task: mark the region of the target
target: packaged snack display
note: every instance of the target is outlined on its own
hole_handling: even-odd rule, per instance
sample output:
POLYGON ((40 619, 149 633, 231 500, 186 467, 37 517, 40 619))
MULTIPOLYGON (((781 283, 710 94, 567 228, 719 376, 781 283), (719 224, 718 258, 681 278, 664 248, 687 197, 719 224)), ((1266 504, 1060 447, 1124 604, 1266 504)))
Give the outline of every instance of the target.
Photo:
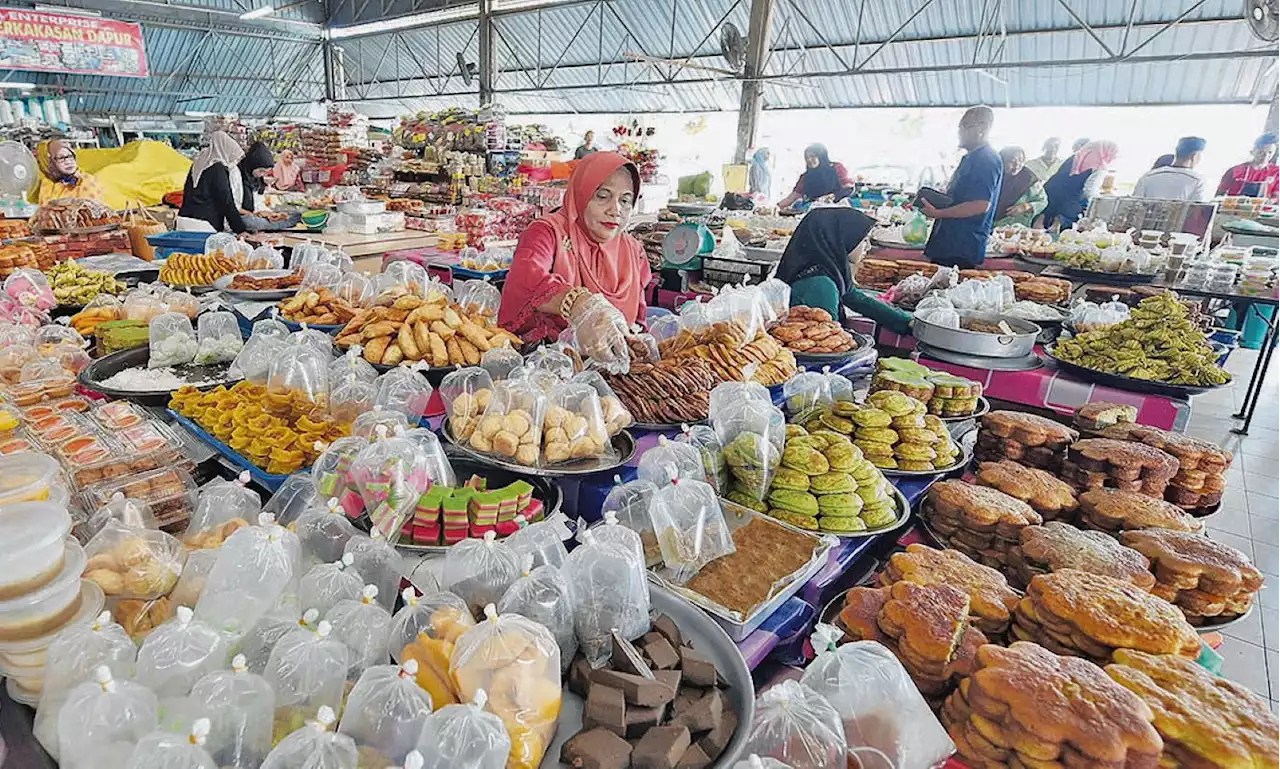
POLYGON ((60 766, 66 769, 124 769, 136 743, 154 729, 158 722, 158 703, 155 694, 141 684, 125 680, 117 680, 107 666, 101 666, 94 672, 94 680, 79 685, 72 689, 58 715, 58 725, 60 766))
MULTIPOLYGON (((488 407, 493 386, 493 382, 488 371, 480 367, 467 367, 456 370, 445 376, 440 385, 440 393, 453 435, 461 440, 469 439, 481 416, 488 407)), ((504 348, 493 352, 514 352, 504 348)))
POLYGON ((385 660, 386 656, 387 640, 392 618, 390 613, 375 601, 378 590, 374 585, 364 585, 359 598, 338 601, 325 615, 325 619, 332 626, 334 635, 347 646, 349 653, 347 679, 356 680, 364 670, 385 660))
POLYGON ((477 450, 528 466, 536 466, 539 461, 543 428, 543 418, 547 408, 547 397, 537 386, 524 379, 497 382, 483 417, 468 440, 468 445, 477 450))
POLYGON ((84 571, 84 578, 97 584, 105 594, 112 597, 146 599, 168 594, 177 582, 186 560, 186 551, 177 539, 161 531, 131 528, 114 519, 106 522, 88 543, 85 550, 88 559, 84 571))
POLYGON ((398 535, 430 481, 427 475, 428 458, 417 444, 402 437, 382 438, 383 428, 377 429, 380 438, 362 450, 352 459, 350 476, 363 501, 363 506, 370 518, 372 529, 389 539, 398 535))
POLYGON ((0 600, 17 597, 48 584, 63 570, 66 538, 71 531, 72 519, 64 506, 57 506, 45 501, 21 503, 5 506, 0 517, 0 561, 5 565, 0 575, 0 600))
POLYGON ((518 351, 510 347, 497 347, 484 352, 478 366, 488 372, 493 383, 512 378, 515 371, 524 369, 524 360, 518 351))
POLYGON ((374 296, 375 285, 373 280, 357 272, 350 272, 342 274, 332 289, 337 298, 352 308, 365 308, 374 296))
POLYGON ((562 383, 551 389, 548 405, 543 420, 543 458, 547 464, 597 457, 612 457, 616 456, 609 439, 609 435, 599 397, 594 389, 588 385, 579 383, 562 383))
POLYGON ((163 527, 174 528, 186 522, 194 509, 197 497, 196 486, 190 475, 183 469, 175 467, 171 469, 162 468, 129 476, 110 478, 86 487, 83 492, 86 503, 92 506, 103 506, 119 493, 128 499, 147 503, 159 524, 163 527))
POLYGON ((375 405, 374 408, 353 420, 351 429, 353 437, 359 437, 369 441, 386 437, 408 429, 408 420, 402 412, 388 409, 375 405), (379 434, 380 428, 383 434, 379 434))
POLYGON ((730 381, 717 385, 711 392, 709 403, 709 409, 711 413, 718 413, 733 404, 749 401, 755 401, 763 405, 772 405, 772 400, 767 387, 755 382, 744 382, 730 381))
POLYGON ((245 657, 247 669, 256 674, 264 675, 271 655, 277 643, 288 633, 299 628, 314 629, 317 625, 321 616, 316 609, 310 608, 300 614, 292 607, 278 605, 261 618, 239 642, 238 650, 245 657))
POLYGON ((377 391, 376 386, 369 382, 354 380, 331 382, 330 405, 330 414, 336 419, 344 421, 353 421, 373 407, 377 391))
POLYGON ((306 721, 276 745, 263 763, 260 769, 358 769, 358 752, 354 742, 350 737, 330 731, 336 719, 333 709, 327 706, 319 707, 314 721, 306 721))
POLYGON ((368 438, 353 435, 336 439, 326 446, 315 462, 311 475, 316 493, 321 500, 338 500, 349 517, 357 517, 363 509, 363 502, 350 477, 351 463, 355 456, 369 444, 368 438))
POLYGON ((515 552, 504 543, 496 541, 496 532, 489 531, 480 539, 467 539, 451 547, 446 554, 442 572, 442 588, 461 597, 475 613, 488 604, 496 603, 506 591, 520 576, 520 564, 515 552))
POLYGON ((190 608, 179 606, 173 619, 154 630, 140 646, 137 660, 136 681, 146 686, 162 698, 187 696, 196 682, 206 674, 225 667, 230 650, 227 639, 211 626, 195 618, 190 608))
POLYGON ((700 481, 683 481, 659 489, 653 496, 649 511, 665 567, 674 583, 682 584, 696 574, 704 565, 717 558, 734 552, 734 545, 717 496, 710 486, 700 481))
POLYGON ((815 408, 832 405, 832 399, 827 376, 819 372, 807 371, 798 374, 783 384, 783 392, 788 413, 792 415, 801 415, 815 408))
POLYGON ((383 408, 399 411, 404 414, 411 424, 415 424, 426 414, 433 391, 432 387, 415 367, 398 367, 387 372, 378 378, 375 404, 383 408))
POLYGON ((466 280, 455 283, 453 294, 455 303, 468 314, 496 318, 501 299, 501 293, 498 288, 486 280, 466 280))
POLYGON ((467 704, 452 704, 440 707, 425 720, 417 745, 417 752, 425 758, 421 769, 503 769, 511 752, 511 742, 503 721, 496 715, 485 711, 488 696, 481 688, 467 704))
POLYGON ((188 364, 192 363, 198 348, 196 335, 187 316, 171 312, 158 315, 149 322, 149 338, 150 354, 147 366, 154 368, 188 364))
POLYGON ((465 632, 456 644, 450 663, 450 670, 462 699, 471 701, 481 689, 489 696, 485 708, 499 717, 506 728, 511 745, 507 763, 508 769, 537 769, 553 736, 561 702, 559 649, 553 636, 545 627, 518 615, 499 615, 492 604, 485 607, 485 618, 481 623, 465 632))
POLYGON ((271 722, 274 711, 274 694, 264 678, 248 671, 244 655, 235 655, 229 671, 215 671, 201 678, 192 689, 190 700, 193 711, 207 714, 210 726, 203 745, 218 767, 232 767, 243 769, 260 765, 271 748, 271 722))
POLYGON ((700 454, 693 446, 685 442, 671 441, 660 435, 658 439, 658 445, 648 450, 641 456, 637 469, 637 478, 651 483, 656 487, 661 488, 679 480, 705 480, 704 465, 700 454))
POLYGON ((218 769, 205 747, 210 727, 209 718, 198 718, 192 725, 189 734, 179 734, 165 730, 153 732, 139 740, 127 764, 127 769, 218 769))
MULTIPOLYGON (((465 602, 455 594, 445 591, 436 591, 419 596, 412 586, 402 590, 404 606, 394 615, 388 633, 387 651, 397 663, 405 661, 404 653, 410 645, 422 640, 442 640, 452 644, 465 629, 475 624, 465 602)), ((447 663, 443 669, 447 675, 447 663)), ((423 680, 419 672, 419 681, 423 680)))
POLYGON ((230 362, 234 360, 242 348, 244 343, 234 315, 230 311, 205 312, 199 316, 197 327, 197 350, 194 357, 194 364, 203 365, 221 362, 230 362))
POLYGON ((271 363, 267 379, 266 406, 267 413, 280 414, 299 409, 308 410, 317 409, 323 413, 328 410, 329 384, 327 373, 328 358, 311 347, 303 344, 288 344, 271 363))
POLYGON ((433 708, 431 698, 415 681, 418 665, 413 659, 399 665, 377 665, 364 670, 348 696, 338 731, 351 737, 357 745, 363 766, 388 766, 401 762, 416 743, 424 723, 433 708))
POLYGON ((195 512, 192 516, 184 536, 184 544, 190 549, 217 548, 237 530, 250 525, 261 512, 261 498, 257 492, 247 487, 250 475, 243 471, 238 478, 231 481, 216 479, 200 488, 195 512))
POLYGON ((316 610, 322 616, 341 600, 359 600, 363 584, 360 576, 353 567, 354 557, 348 554, 331 563, 320 563, 308 570, 301 578, 298 589, 298 598, 300 605, 316 610))
POLYGON ((702 464, 706 482, 722 496, 729 491, 730 476, 720 440, 714 429, 706 425, 685 426, 675 441, 686 443, 698 450, 702 464))
POLYGON ((21 453, 0 458, 0 506, 10 505, 22 502, 43 500, 47 498, 58 471, 58 463, 46 455, 31 453, 21 453))
POLYGON ((456 476, 438 436, 431 429, 424 427, 416 427, 405 431, 399 436, 416 444, 422 453, 424 460, 424 472, 429 484, 428 489, 433 486, 457 487, 456 476))
POLYGON ((459 608, 460 599, 448 593, 439 593, 443 598, 430 598, 431 603, 440 604, 431 612, 429 625, 421 629, 413 640, 399 650, 399 661, 415 660, 418 664, 417 683, 431 696, 433 707, 439 708, 446 704, 454 704, 459 702, 456 684, 450 672, 450 661, 457 641, 467 630, 475 626, 475 621, 468 610, 459 608))
POLYGON ((616 631, 629 641, 639 637, 649 630, 649 591, 643 571, 635 568, 619 568, 619 563, 631 560, 634 554, 596 540, 592 532, 587 530, 582 536, 582 543, 570 553, 561 571, 568 585, 574 611, 574 625, 579 642, 589 662, 598 663, 608 658, 611 647, 611 634, 616 631))
POLYGON ((500 614, 517 614, 539 623, 549 630, 559 646, 562 672, 566 671, 577 652, 578 646, 574 628, 574 611, 567 583, 557 568, 549 566, 532 567, 529 559, 522 577, 514 582, 502 597, 496 608, 500 614))
POLYGON ((793 680, 786 680, 771 687, 757 697, 755 714, 750 729, 746 752, 776 759, 795 769, 830 769, 846 766, 846 744, 841 716, 830 703, 807 686, 793 680))
MULTIPOLYGON (((306 569, 317 565, 341 560, 348 540, 360 534, 340 508, 336 498, 329 498, 325 504, 313 504, 289 526, 299 538, 301 566, 306 569)), ((304 601, 303 606, 311 605, 304 601)))
POLYGON ((615 484, 606 497, 602 506, 602 515, 614 514, 620 524, 639 534, 644 554, 644 563, 647 568, 661 563, 662 556, 649 514, 649 509, 653 496, 658 487, 649 481, 639 479, 625 483, 620 483, 620 477, 615 476, 615 484))
POLYGON ((521 562, 526 558, 532 558, 532 569, 541 566, 561 567, 568 553, 564 543, 571 535, 563 515, 557 515, 542 521, 528 523, 523 514, 517 514, 515 520, 519 528, 504 541, 521 562))
POLYGON ((339 708, 344 692, 350 653, 344 643, 331 635, 332 629, 328 621, 320 621, 315 628, 300 627, 287 633, 276 643, 263 674, 275 694, 275 711, 272 730, 272 744, 276 745, 284 738, 302 727, 318 707, 339 708))
POLYGON ((262 514, 257 525, 239 529, 224 543, 195 609, 201 619, 233 637, 243 636, 299 578, 299 544, 296 535, 275 523, 273 516, 262 514))
POLYGON ((590 531, 597 541, 614 546, 623 552, 628 554, 628 560, 632 567, 643 573, 646 561, 643 542, 639 533, 629 527, 620 524, 617 513, 613 511, 606 511, 601 520, 591 527, 590 531))
POLYGON ((726 498, 749 507, 757 507, 767 495, 774 473, 781 461, 786 432, 785 420, 781 412, 775 407, 748 401, 728 406, 720 412, 712 414, 712 425, 724 446, 723 455, 732 479, 726 498))
POLYGON ((372 584, 378 588, 378 602, 389 611, 394 607, 395 599, 402 576, 402 566, 400 557, 393 546, 381 535, 376 533, 372 536, 357 535, 351 538, 344 549, 344 553, 353 555, 355 568, 366 584, 372 584))
POLYGON ((571 382, 588 385, 594 389, 599 397, 606 430, 610 436, 616 435, 624 429, 632 425, 635 420, 633 416, 609 384, 598 371, 583 371, 573 376, 571 382))

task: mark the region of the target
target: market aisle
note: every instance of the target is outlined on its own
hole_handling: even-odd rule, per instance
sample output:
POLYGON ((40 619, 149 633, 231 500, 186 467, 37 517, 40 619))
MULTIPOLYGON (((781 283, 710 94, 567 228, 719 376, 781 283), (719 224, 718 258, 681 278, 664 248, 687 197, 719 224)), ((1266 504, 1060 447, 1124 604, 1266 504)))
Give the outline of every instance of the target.
POLYGON ((1241 349, 1232 354, 1227 367, 1239 383, 1228 392, 1206 394, 1195 399, 1187 432, 1231 449, 1237 455, 1229 471, 1223 511, 1208 521, 1211 537, 1251 555, 1266 580, 1260 595, 1260 606, 1246 622, 1223 631, 1228 638, 1220 651, 1224 656, 1223 674, 1268 697, 1273 711, 1278 711, 1280 664, 1280 567, 1278 551, 1280 544, 1280 381, 1276 365, 1271 367, 1249 436, 1238 436, 1229 431, 1239 423, 1230 416, 1239 407, 1258 352, 1241 349))

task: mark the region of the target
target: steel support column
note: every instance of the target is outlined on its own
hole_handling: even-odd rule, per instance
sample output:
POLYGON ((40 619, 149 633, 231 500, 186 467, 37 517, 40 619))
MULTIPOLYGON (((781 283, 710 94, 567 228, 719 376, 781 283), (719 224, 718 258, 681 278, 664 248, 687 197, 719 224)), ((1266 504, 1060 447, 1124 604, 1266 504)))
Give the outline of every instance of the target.
POLYGON ((492 13, 493 0, 479 0, 479 16, 478 20, 479 30, 478 44, 479 54, 478 71, 479 101, 481 107, 491 103, 493 99, 496 70, 496 51, 492 13))
POLYGON ((746 58, 742 82, 734 163, 745 163, 747 151, 756 141, 759 118, 763 104, 764 84, 761 79, 768 59, 772 16, 775 0, 752 0, 747 35, 746 58))

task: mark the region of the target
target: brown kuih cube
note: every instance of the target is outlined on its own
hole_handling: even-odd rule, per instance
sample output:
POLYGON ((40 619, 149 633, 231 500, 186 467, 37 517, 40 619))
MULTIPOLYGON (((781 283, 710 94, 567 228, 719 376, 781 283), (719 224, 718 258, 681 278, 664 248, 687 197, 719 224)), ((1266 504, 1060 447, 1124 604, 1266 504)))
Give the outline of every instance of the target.
POLYGON ((636 745, 632 753, 632 769, 675 769, 691 742, 689 730, 682 726, 667 726, 649 729, 636 745))
POLYGON ((560 759, 562 763, 576 769, 627 769, 631 764, 632 747, 626 740, 604 729, 595 729, 578 733, 563 744, 560 759))

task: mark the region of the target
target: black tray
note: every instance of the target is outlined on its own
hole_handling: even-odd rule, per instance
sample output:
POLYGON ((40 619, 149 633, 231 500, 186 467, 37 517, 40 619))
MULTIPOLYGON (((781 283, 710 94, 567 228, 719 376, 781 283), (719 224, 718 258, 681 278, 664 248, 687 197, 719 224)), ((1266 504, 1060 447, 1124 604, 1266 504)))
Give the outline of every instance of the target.
POLYGON ((1153 282, 1164 273, 1139 274, 1099 271, 1073 267, 1060 263, 1060 270, 1063 275, 1091 282, 1099 282, 1105 285, 1133 285, 1153 282))
POLYGON ((791 350, 798 365, 828 365, 841 364, 853 359, 875 353, 875 342, 869 337, 859 332, 849 331, 855 342, 855 347, 847 351, 834 353, 808 353, 791 350))
MULTIPOLYGON (((142 391, 126 390, 104 387, 100 383, 124 369, 146 365, 149 357, 149 346, 145 345, 109 355, 90 363, 78 375, 78 382, 87 389, 101 393, 111 398, 125 400, 148 406, 167 407, 173 390, 142 391)), ((231 385, 240 380, 227 374, 230 363, 198 366, 193 365, 171 367, 180 375, 188 375, 193 379, 218 379, 212 383, 200 386, 201 391, 221 385, 231 385)))
POLYGON ((1203 386, 1174 384, 1135 378, 1123 375, 1107 373, 1058 359, 1054 354, 1052 346, 1044 346, 1042 350, 1042 357, 1050 361, 1060 369, 1094 383, 1137 392, 1184 398, 1231 386, 1234 381, 1230 378, 1222 385, 1203 386))
POLYGON ((1038 266, 1046 267, 1061 266, 1065 266, 1064 263, 1051 256, 1037 256, 1020 252, 1016 252, 1011 255, 1014 259, 1038 266))

